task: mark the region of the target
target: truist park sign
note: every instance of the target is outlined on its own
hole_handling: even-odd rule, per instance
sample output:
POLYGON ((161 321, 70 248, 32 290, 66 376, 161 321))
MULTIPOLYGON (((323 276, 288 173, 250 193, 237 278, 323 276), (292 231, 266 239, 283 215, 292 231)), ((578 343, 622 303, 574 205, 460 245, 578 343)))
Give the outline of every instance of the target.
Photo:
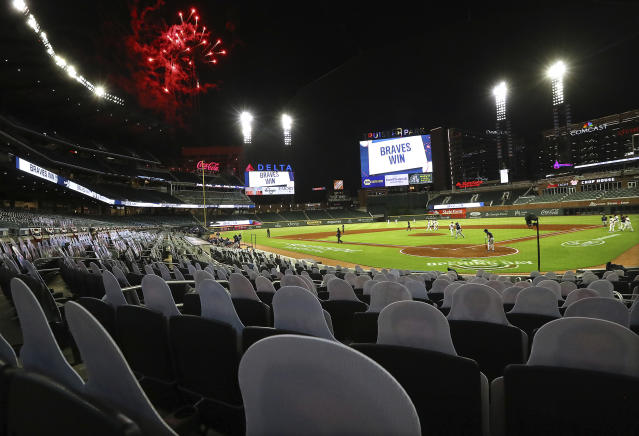
POLYGON ((594 126, 592 122, 586 122, 588 123, 584 123, 580 129, 570 130, 570 135, 573 136, 581 135, 582 134, 594 132, 603 130, 607 128, 607 123, 604 123, 599 125, 595 125, 594 126))

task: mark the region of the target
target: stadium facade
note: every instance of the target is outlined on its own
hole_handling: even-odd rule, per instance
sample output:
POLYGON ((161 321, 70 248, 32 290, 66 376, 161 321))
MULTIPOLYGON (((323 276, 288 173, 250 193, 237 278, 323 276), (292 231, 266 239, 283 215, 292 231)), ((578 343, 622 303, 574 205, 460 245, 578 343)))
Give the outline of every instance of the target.
POLYGON ((639 110, 634 109, 629 111, 571 124, 559 128, 544 131, 541 145, 538 155, 538 176, 543 177, 555 174, 597 170, 606 170, 633 167, 639 165, 639 110))

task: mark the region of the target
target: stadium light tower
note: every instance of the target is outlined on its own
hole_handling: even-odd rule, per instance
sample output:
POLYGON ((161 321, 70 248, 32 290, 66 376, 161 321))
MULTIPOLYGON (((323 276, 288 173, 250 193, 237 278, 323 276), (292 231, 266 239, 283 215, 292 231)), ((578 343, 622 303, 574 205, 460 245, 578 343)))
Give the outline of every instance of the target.
POLYGON ((283 114, 282 117, 282 124, 284 140, 284 145, 286 146, 290 146, 292 141, 291 137, 292 119, 288 114, 283 114))
POLYGON ((561 104, 564 102, 563 83, 563 78, 566 71, 566 66, 562 60, 556 62, 549 67, 547 71, 547 75, 551 80, 552 85, 552 89, 553 105, 561 104))
POLYGON ((496 85, 493 89, 493 94, 495 98, 496 110, 497 122, 506 120, 506 102, 507 88, 506 83, 503 81, 496 85))
POLYGON ((506 81, 502 81, 493 88, 493 94, 495 98, 496 110, 496 123, 497 155, 499 169, 508 169, 513 167, 513 157, 514 156, 510 122, 507 118, 506 104, 508 89, 506 81))
POLYGON ((240 121, 243 135, 244 139, 244 144, 250 144, 251 142, 252 125, 253 117, 249 112, 244 111, 240 115, 240 121))
POLYGON ((563 61, 559 60, 549 66, 546 72, 547 77, 551 80, 554 123, 554 128, 558 131, 563 124, 565 126, 571 123, 570 110, 569 105, 565 102, 564 93, 564 82, 563 80, 567 70, 566 64, 563 61))

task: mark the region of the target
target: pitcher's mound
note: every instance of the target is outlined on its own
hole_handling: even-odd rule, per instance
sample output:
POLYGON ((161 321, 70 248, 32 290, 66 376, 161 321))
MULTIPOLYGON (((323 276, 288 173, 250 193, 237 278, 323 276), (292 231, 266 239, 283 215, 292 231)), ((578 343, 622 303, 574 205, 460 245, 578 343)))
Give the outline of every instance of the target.
POLYGON ((496 246, 494 251, 487 251, 485 245, 443 244, 437 245, 410 247, 400 250, 402 254, 424 257, 443 258, 481 258, 502 256, 516 254, 518 250, 510 247, 502 246, 496 246))

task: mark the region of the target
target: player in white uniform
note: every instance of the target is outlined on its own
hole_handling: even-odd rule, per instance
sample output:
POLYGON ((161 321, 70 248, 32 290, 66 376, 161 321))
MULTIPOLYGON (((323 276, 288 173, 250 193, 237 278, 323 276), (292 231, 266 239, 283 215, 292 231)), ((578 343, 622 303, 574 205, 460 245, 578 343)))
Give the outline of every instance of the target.
POLYGON ((609 232, 614 232, 615 230, 615 223, 616 225, 615 217, 613 217, 611 216, 609 220, 609 232))
POLYGON ((449 228, 450 234, 451 236, 455 236, 455 226, 453 222, 451 221, 450 225, 449 223, 449 228))
POLYGON ((427 231, 431 230, 432 222, 429 218, 427 221, 426 230, 427 231))
POLYGON ((435 220, 433 226, 433 230, 436 230, 434 231, 438 230, 439 226, 439 224, 438 220, 435 220))
POLYGON ((626 218, 625 225, 625 229, 630 231, 634 232, 634 230, 631 223, 630 218, 628 215, 626 218))

